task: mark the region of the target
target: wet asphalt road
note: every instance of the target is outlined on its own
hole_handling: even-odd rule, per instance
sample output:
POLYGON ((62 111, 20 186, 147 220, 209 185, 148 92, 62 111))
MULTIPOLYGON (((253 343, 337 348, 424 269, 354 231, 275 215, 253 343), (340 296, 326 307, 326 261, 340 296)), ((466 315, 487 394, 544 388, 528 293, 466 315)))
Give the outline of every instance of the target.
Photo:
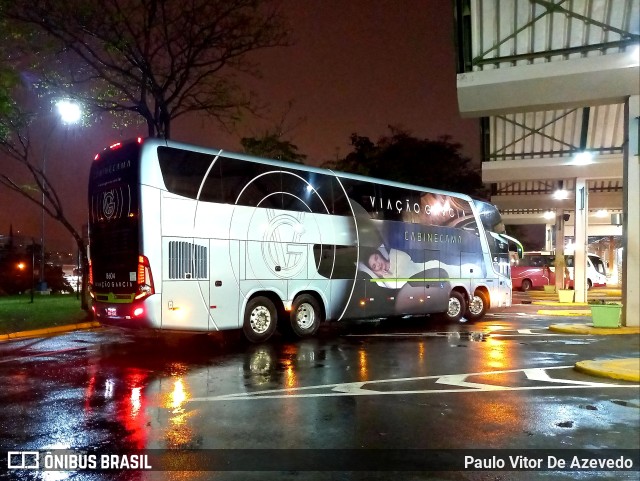
MULTIPOLYGON (((79 449, 88 452, 113 452, 140 449, 304 449, 293 454, 302 458, 323 449, 454 449, 507 448, 514 449, 621 448, 640 449, 640 389, 632 383, 596 378, 572 370, 576 360, 639 356, 638 336, 577 336, 551 333, 545 328, 552 322, 585 322, 578 318, 540 318, 533 306, 517 305, 475 324, 446 325, 426 318, 323 328, 317 338, 293 342, 278 337, 263 345, 247 345, 236 333, 222 336, 170 339, 156 337, 141 339, 119 331, 97 330, 0 344, 0 446, 7 450, 79 449)), ((273 472, 148 472, 132 471, 115 473, 14 471, 0 475, 8 479, 239 479, 597 479, 638 479, 638 473, 443 472, 439 473, 348 472, 338 473, 299 471, 273 472)))

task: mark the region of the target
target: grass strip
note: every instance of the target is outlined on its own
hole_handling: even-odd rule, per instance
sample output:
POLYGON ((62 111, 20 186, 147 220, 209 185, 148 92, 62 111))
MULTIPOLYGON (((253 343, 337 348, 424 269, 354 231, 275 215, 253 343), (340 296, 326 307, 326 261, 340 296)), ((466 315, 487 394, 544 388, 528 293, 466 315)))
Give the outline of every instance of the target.
POLYGON ((30 294, 6 296, 0 297, 0 334, 7 334, 15 332, 46 328, 84 322, 91 319, 90 314, 81 309, 81 300, 77 299, 75 294, 34 295, 32 303, 30 294))

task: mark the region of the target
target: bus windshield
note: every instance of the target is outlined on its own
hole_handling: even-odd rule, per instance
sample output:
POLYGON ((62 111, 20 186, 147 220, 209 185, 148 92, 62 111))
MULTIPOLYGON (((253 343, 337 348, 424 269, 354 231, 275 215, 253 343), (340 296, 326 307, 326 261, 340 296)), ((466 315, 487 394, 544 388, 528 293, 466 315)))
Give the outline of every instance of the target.
POLYGON ((97 156, 91 167, 89 186, 89 221, 92 286, 93 293, 104 293, 112 300, 124 294, 123 298, 130 300, 136 289, 136 274, 139 250, 139 197, 138 193, 139 173, 138 163, 139 145, 134 142, 121 148, 112 148, 97 156))
POLYGON ((602 259, 599 257, 595 255, 589 255, 588 257, 592 264, 595 270, 600 274, 604 276, 608 275, 607 274, 605 265, 602 259))
POLYGON ((484 227, 488 244, 491 254, 493 267, 496 272, 507 277, 510 277, 510 242, 516 247, 518 257, 522 257, 522 245, 514 238, 507 235, 505 227, 498 209, 495 205, 479 200, 474 200, 474 203, 479 212, 480 219, 484 227))

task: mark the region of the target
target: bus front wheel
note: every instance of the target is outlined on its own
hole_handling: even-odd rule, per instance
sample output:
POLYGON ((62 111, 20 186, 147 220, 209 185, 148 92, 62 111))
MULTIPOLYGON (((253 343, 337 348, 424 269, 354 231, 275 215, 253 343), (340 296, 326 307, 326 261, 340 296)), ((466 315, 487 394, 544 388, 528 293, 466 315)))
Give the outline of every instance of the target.
POLYGON ((463 316, 466 310, 466 303, 464 299, 463 295, 456 291, 451 291, 449 295, 448 307, 447 311, 441 314, 441 316, 445 321, 452 322, 458 322, 463 316))
POLYGON ((317 331, 322 320, 322 312, 317 300, 312 295, 304 294, 297 297, 294 301, 292 305, 290 320, 290 326, 294 335, 301 338, 314 335, 317 331))
POLYGON ((247 305, 245 312, 243 326, 243 330, 245 337, 251 342, 257 343, 267 341, 275 331, 277 322, 277 311, 272 301, 265 297, 257 297, 250 300, 247 305))

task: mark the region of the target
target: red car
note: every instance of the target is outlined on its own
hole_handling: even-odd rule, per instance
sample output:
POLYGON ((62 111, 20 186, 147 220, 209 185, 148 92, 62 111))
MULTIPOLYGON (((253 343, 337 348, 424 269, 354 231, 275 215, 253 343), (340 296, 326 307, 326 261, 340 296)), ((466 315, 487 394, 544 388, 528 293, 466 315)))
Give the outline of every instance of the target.
MULTIPOLYGON (((555 255, 546 253, 525 253, 523 257, 515 264, 511 266, 511 270, 512 288, 527 291, 533 288, 540 288, 546 285, 555 285, 555 278, 554 267, 555 255)), ((594 286, 606 286, 606 270, 602 259, 596 255, 592 254, 588 254, 587 259, 587 287, 590 288, 594 286)), ((566 272, 565 275, 567 282, 569 288, 573 288, 573 255, 565 255, 566 272)))

